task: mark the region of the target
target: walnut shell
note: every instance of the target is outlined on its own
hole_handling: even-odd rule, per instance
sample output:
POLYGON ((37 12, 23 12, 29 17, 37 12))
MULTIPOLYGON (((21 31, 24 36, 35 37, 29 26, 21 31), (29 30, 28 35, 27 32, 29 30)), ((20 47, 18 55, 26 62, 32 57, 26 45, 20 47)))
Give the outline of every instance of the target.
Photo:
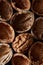
POLYGON ((39 42, 35 42, 31 47, 28 53, 28 55, 30 59, 31 60, 33 65, 43 65, 43 43, 38 41, 39 42))
POLYGON ((12 57, 13 54, 11 49, 9 45, 7 44, 6 44, 2 43, 4 44, 0 43, 0 65, 4 65, 10 61, 12 57))
POLYGON ((15 52, 24 53, 26 53, 28 49, 29 47, 30 49, 31 44, 32 46, 33 40, 32 35, 27 33, 22 33, 24 34, 19 34, 15 39, 15 40, 12 45, 13 48, 15 52))
POLYGON ((14 9, 18 11, 25 11, 30 9, 31 3, 30 5, 30 0, 11 0, 11 4, 14 9))
POLYGON ((32 11, 38 15, 43 16, 43 0, 32 0, 32 11))
POLYGON ((31 61, 24 55, 19 53, 18 53, 14 54, 14 55, 12 59, 12 65, 31 65, 31 61))
POLYGON ((13 12, 12 8, 10 4, 7 0, 0 0, 0 20, 3 21, 9 21, 11 19, 13 12))
POLYGON ((41 40, 43 40, 43 17, 38 17, 40 18, 37 18, 32 28, 31 34, 32 33, 34 37, 35 38, 41 40))
POLYGON ((30 30, 33 25, 34 21, 34 14, 32 12, 28 11, 29 12, 23 12, 15 13, 12 17, 10 23, 14 29, 17 33, 22 33, 27 31, 30 30))
POLYGON ((15 36, 14 30, 13 29, 8 23, 0 21, 0 42, 9 43, 13 41, 15 36), (1 30, 1 28, 2 28, 2 29, 1 30))

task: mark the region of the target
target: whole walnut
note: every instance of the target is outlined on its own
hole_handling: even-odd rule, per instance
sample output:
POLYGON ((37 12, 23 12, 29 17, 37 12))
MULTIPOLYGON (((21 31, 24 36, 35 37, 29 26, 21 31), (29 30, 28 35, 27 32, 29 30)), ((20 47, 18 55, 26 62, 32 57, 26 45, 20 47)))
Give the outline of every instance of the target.
POLYGON ((15 40, 12 45, 13 48, 15 52, 24 53, 26 53, 28 49, 31 45, 33 43, 33 39, 31 34, 27 33, 22 33, 24 34, 19 34, 15 39, 15 40))

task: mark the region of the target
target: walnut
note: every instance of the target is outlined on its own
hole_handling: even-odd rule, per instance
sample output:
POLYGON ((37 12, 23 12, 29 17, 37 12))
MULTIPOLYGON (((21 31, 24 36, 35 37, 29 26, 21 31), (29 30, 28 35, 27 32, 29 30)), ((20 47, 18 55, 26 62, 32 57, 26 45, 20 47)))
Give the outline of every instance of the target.
POLYGON ((43 17, 40 17, 36 19, 32 28, 31 34, 32 33, 34 37, 34 38, 38 40, 39 38, 39 40, 43 40, 43 17))
POLYGON ((1 21, 0 22, 0 42, 6 43, 10 43, 14 40, 15 34, 13 29, 8 23, 1 21))
POLYGON ((32 11, 38 15, 43 16, 43 0, 32 0, 32 11))
POLYGON ((31 65, 31 61, 27 58, 29 57, 27 57, 23 54, 18 53, 14 54, 14 56, 12 58, 12 65, 31 65))
POLYGON ((10 20, 13 13, 13 10, 10 4, 7 0, 0 0, 0 20, 3 21, 9 21, 10 20))
POLYGON ((39 42, 35 42, 31 47, 28 53, 29 58, 32 62, 33 65, 43 65, 43 43, 38 41, 39 42))
POLYGON ((31 3, 30 5, 30 0, 11 0, 11 4, 14 9, 18 11, 25 11, 30 9, 31 3))
POLYGON ((33 43, 33 39, 31 34, 25 33, 21 34, 19 34, 15 39, 15 40, 12 45, 13 48, 15 52, 24 53, 26 53, 28 49, 31 45, 33 43))
POLYGON ((4 65, 10 61, 12 57, 13 54, 11 49, 9 45, 4 43, 0 43, 0 65, 4 65))
POLYGON ((28 11, 29 12, 23 12, 15 13, 12 17, 10 23, 16 32, 21 33, 25 32, 29 30, 30 30, 33 25, 34 21, 34 14, 32 12, 28 11))

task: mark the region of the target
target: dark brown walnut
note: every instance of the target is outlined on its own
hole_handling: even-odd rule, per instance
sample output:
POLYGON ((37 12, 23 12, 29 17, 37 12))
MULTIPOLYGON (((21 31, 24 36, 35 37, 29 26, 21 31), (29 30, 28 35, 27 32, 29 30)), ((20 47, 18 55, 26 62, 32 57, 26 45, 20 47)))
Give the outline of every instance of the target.
POLYGON ((6 21, 10 20, 13 13, 12 7, 11 7, 10 3, 6 0, 0 0, 0 20, 6 21))
POLYGON ((43 0, 32 0, 32 8, 33 12, 37 14, 38 15, 43 16, 43 0))
POLYGON ((37 18, 33 26, 32 31, 33 36, 37 39, 42 40, 43 40, 43 17, 38 17, 40 18, 37 18))
POLYGON ((0 65, 4 65, 10 61, 12 57, 13 54, 11 49, 9 45, 4 43, 0 43, 0 65))
POLYGON ((15 13, 12 17, 10 22, 15 31, 19 33, 22 33, 27 31, 30 30, 34 22, 34 14, 32 12, 28 11, 29 12, 23 12, 15 13))
POLYGON ((43 43, 41 42, 35 42, 31 47, 28 54, 29 57, 32 62, 33 65, 43 65, 43 43))
POLYGON ((26 56, 22 54, 17 53, 13 55, 15 56, 12 57, 12 65, 31 65, 31 62, 26 56))
POLYGON ((24 34, 19 34, 15 39, 15 40, 12 45, 13 48, 15 52, 24 53, 28 52, 27 51, 30 47, 32 45, 33 41, 32 35, 28 33, 22 33, 24 34))
POLYGON ((30 8, 30 0, 11 0, 11 4, 14 9, 18 11, 20 11, 29 10, 30 8))
POLYGON ((2 42, 9 43, 13 41, 15 36, 13 28, 7 23, 5 22, 0 21, 0 42, 2 42))

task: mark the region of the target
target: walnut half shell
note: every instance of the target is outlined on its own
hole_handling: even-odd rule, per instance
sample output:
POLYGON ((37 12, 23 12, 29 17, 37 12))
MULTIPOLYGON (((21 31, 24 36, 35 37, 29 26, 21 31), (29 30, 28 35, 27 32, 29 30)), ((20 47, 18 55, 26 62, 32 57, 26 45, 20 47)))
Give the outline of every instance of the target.
POLYGON ((12 65, 31 65, 31 61, 24 55, 19 53, 18 53, 14 54, 14 56, 12 58, 12 65))
POLYGON ((19 34, 15 39, 15 40, 12 45, 13 48, 15 52, 24 53, 26 53, 28 49, 29 47, 30 49, 31 44, 32 46, 33 40, 32 35, 28 33, 22 33, 24 34, 19 34))
POLYGON ((13 29, 8 23, 0 21, 0 42, 9 43, 13 41, 15 36, 14 30, 13 29))
POLYGON ((39 42, 35 42, 31 47, 28 54, 29 57, 32 62, 33 65, 43 65, 43 43, 38 41, 39 42))

